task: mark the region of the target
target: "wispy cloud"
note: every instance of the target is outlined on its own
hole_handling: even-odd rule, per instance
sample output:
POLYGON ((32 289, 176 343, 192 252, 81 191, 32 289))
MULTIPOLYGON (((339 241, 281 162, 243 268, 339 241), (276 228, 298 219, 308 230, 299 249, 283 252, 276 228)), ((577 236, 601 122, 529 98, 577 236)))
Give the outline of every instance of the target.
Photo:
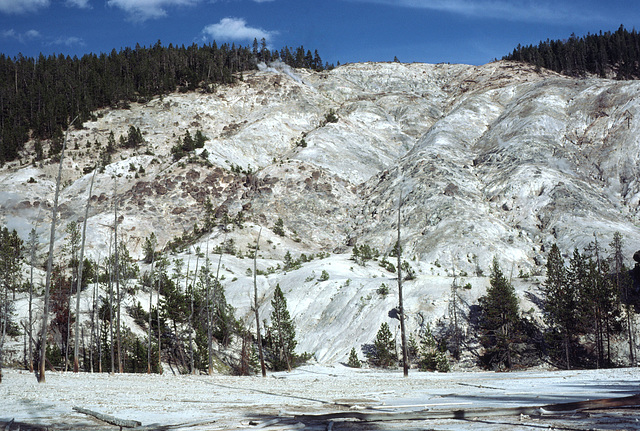
POLYGON ((0 32, 0 37, 8 39, 13 39, 23 44, 25 44, 36 41, 46 46, 63 46, 67 47, 80 46, 87 46, 83 38, 72 36, 64 36, 55 38, 48 37, 43 35, 37 30, 32 29, 22 33, 16 32, 13 28, 0 32))
POLYGON ((89 4, 89 0, 66 0, 66 5, 70 7, 77 7, 83 9, 90 9, 91 5, 89 4))
POLYGON ((126 12, 131 20, 138 21, 145 21, 149 19, 155 19, 163 17, 167 15, 167 8, 177 6, 192 6, 202 1, 200 0, 108 0, 107 5, 119 8, 126 12))
POLYGON ((87 46, 83 39, 78 37, 71 36, 69 37, 60 37, 48 43, 47 45, 53 45, 69 47, 78 46, 87 46))
POLYGON ((551 3, 544 1, 518 0, 509 1, 503 0, 348 0, 353 1, 411 8, 432 10, 462 15, 472 17, 501 19, 511 21, 534 22, 562 22, 567 20, 578 21, 598 19, 596 15, 588 15, 582 11, 576 9, 574 4, 570 7, 559 2, 551 3))
POLYGON ((51 0, 0 0, 0 13, 17 14, 36 11, 37 10, 49 6, 51 0))
POLYGON ((210 38, 217 40, 225 40, 238 41, 244 40, 253 41, 254 39, 261 40, 263 37, 266 41, 270 41, 279 32, 275 31, 269 31, 248 26, 245 19, 239 18, 228 17, 222 19, 219 23, 208 25, 202 31, 205 39, 210 38))
POLYGON ((29 30, 23 33, 16 32, 14 29, 9 29, 2 32, 2 37, 5 38, 14 39, 23 44, 28 42, 34 40, 41 38, 41 34, 36 30, 29 30))

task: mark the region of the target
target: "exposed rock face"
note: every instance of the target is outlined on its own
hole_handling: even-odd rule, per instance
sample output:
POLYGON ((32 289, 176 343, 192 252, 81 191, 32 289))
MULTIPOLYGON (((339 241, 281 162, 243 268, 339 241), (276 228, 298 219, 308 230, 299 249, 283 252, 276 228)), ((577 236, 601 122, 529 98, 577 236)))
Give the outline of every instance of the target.
MULTIPOLYGON (((351 64, 326 72, 296 71, 301 81, 269 72, 246 73, 236 85, 217 88, 214 94, 172 94, 126 110, 100 112, 99 119, 70 134, 61 198, 62 225, 83 216, 91 174, 81 174, 97 160, 96 140, 105 145, 107 133, 125 134, 130 124, 140 128, 147 143, 135 151, 127 150, 113 156, 114 162, 96 175, 89 221, 88 254, 106 256, 113 217, 114 176, 118 176, 117 187, 123 234, 133 257, 141 257, 143 240, 154 231, 161 245, 203 223, 206 202, 210 201, 217 220, 242 214, 245 223, 271 228, 280 216, 283 220, 287 237, 280 242, 285 248, 264 247, 262 257, 277 260, 289 249, 294 254, 319 252, 346 253, 354 243, 370 245, 387 254, 395 244, 398 198, 403 195, 401 218, 404 255, 420 273, 445 276, 453 266, 471 275, 486 271, 495 255, 507 270, 541 274, 549 246, 556 241, 564 253, 586 246, 597 235, 605 246, 615 230, 622 232, 629 258, 640 243, 639 213, 640 197, 640 83, 594 79, 571 79, 515 63, 497 62, 483 66, 410 64, 351 64), (209 139, 193 160, 174 162, 169 150, 186 131, 201 130, 209 139), (338 122, 326 122, 330 109, 336 111, 338 122)), ((38 219, 42 240, 46 241, 57 164, 17 166, 14 162, 0 170, 1 223, 17 229, 24 240, 38 219)), ((322 308, 317 316, 301 306, 298 317, 309 334, 341 315, 322 299, 313 304, 322 308)), ((256 238, 257 228, 235 230, 236 243, 244 247, 256 238)), ((58 229, 58 248, 63 244, 64 226, 58 229)), ((211 237, 220 243, 222 234, 211 237)))

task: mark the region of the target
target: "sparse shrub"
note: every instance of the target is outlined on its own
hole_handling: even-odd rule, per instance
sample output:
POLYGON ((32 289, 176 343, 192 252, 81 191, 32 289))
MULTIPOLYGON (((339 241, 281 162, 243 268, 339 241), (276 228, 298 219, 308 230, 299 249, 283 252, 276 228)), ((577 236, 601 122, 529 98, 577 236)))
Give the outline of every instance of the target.
POLYGON ((378 258, 380 254, 378 250, 366 244, 359 246, 356 243, 353 248, 352 255, 352 260, 356 261, 360 265, 364 266, 366 262, 370 260, 374 260, 378 258))
POLYGON ((412 280, 416 278, 415 272, 408 262, 407 261, 403 261, 402 265, 402 269, 404 273, 404 280, 412 280))
POLYGON ((379 266, 383 268, 389 272, 394 273, 396 272, 396 268, 394 264, 387 260, 385 256, 379 263, 379 266))
POLYGON ((380 296, 385 297, 389 294, 389 287, 384 283, 382 283, 378 288, 376 291, 380 296))
POLYGON ((396 257, 400 254, 402 253, 402 248, 399 244, 397 240, 389 254, 390 257, 396 257))
POLYGON ((323 270, 319 279, 319 281, 325 281, 329 280, 329 273, 325 270, 323 270))
POLYGON ((328 123, 336 123, 340 120, 339 119, 334 109, 330 109, 330 111, 326 114, 325 118, 325 122, 328 123))
POLYGON ((284 228, 284 224, 283 219, 279 217, 274 226, 272 230, 276 234, 282 237, 286 236, 285 235, 284 228))
POLYGON ((301 263, 300 259, 293 259, 291 254, 288 250, 284 257, 283 266, 283 270, 286 271, 298 269, 301 267, 301 263))

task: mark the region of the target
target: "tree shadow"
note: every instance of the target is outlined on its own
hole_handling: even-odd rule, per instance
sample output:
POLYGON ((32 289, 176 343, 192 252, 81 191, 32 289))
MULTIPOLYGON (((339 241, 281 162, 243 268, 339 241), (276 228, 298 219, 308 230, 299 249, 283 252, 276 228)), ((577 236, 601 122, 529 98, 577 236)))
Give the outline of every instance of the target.
POLYGON ((544 303, 543 299, 539 296, 530 291, 526 291, 525 293, 525 297, 539 309, 542 310, 544 305, 544 303))

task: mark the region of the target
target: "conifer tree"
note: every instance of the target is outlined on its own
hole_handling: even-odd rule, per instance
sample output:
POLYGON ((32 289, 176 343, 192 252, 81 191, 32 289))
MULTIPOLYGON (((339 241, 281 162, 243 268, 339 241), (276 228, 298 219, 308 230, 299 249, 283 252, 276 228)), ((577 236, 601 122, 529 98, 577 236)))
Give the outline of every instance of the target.
POLYGON ((13 290, 13 300, 15 300, 15 290, 20 281, 20 262, 23 245, 15 230, 11 232, 4 226, 0 231, 0 383, 2 380, 2 366, 4 347, 4 342, 12 324, 11 318, 13 306, 9 297, 9 291, 13 290))
POLYGON ((278 283, 274 292, 274 297, 271 303, 273 310, 271 314, 271 325, 269 328, 272 352, 275 356, 273 360, 273 366, 275 370, 291 370, 292 364, 295 358, 295 354, 294 350, 297 344, 295 337, 295 325, 290 316, 287 306, 286 299, 278 283))
POLYGON ((634 327, 633 322, 634 311, 631 302, 630 294, 633 287, 629 271, 624 262, 623 247, 623 239, 621 233, 616 231, 610 244, 611 252, 611 259, 615 285, 616 289, 620 296, 622 301, 625 313, 625 320, 629 351, 629 362, 632 367, 635 362, 634 327))
POLYGON ((578 307, 578 297, 574 285, 569 282, 567 272, 559 248, 554 243, 548 257, 546 267, 546 278, 542 290, 544 296, 543 301, 544 318, 549 328, 550 343, 553 347, 555 336, 559 337, 561 341, 565 365, 566 369, 571 369, 571 360, 574 341, 579 324, 578 307))
POLYGON ((429 326, 427 326, 426 332, 421 338, 419 353, 419 358, 418 365, 421 370, 426 371, 433 371, 446 372, 450 371, 450 365, 445 352, 440 349, 436 340, 429 326))
POLYGON ((482 333, 481 342, 485 349, 483 361, 486 366, 491 368, 495 367, 511 369, 514 361, 514 344, 518 337, 520 319, 518 301, 514 288, 504 275, 496 258, 494 256, 490 277, 490 286, 484 296, 479 299, 482 315, 480 328, 482 333))
POLYGON ((389 367, 396 366, 398 360, 396 351, 395 340, 391 333, 388 323, 384 322, 380 326, 373 344, 373 351, 369 358, 372 364, 379 367, 389 367))
POLYGON ((362 364, 357 355, 355 348, 352 348, 350 352, 347 364, 350 367, 355 368, 359 368, 363 365, 362 364))

